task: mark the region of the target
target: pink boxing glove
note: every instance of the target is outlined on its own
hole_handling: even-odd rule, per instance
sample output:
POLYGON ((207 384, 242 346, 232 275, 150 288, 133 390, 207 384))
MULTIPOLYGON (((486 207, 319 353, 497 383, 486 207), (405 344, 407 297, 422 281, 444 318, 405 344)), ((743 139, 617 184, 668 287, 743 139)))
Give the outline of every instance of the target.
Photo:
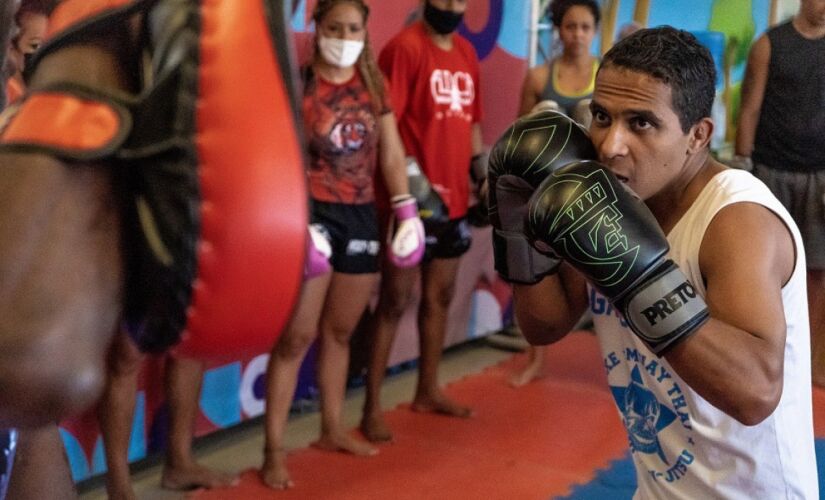
POLYGON ((313 225, 308 226, 309 237, 307 240, 307 251, 304 269, 304 279, 308 280, 327 273, 331 270, 331 265, 329 260, 332 254, 332 250, 329 242, 325 236, 313 225))
POLYGON ((411 195, 402 195, 393 198, 393 208, 395 221, 391 222, 388 239, 389 249, 388 255, 391 262, 397 267, 406 268, 415 266, 419 264, 423 256, 425 248, 425 235, 423 223, 419 217, 417 203, 411 195), (393 231, 394 222, 396 226, 393 231))

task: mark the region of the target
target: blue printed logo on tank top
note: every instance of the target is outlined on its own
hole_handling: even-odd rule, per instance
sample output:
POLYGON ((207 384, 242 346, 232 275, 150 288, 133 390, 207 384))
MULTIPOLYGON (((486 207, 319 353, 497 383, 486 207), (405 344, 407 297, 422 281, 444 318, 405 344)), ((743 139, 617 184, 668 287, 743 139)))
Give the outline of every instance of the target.
MULTIPOLYGON (((610 381, 610 391, 622 416, 622 420, 627 430, 631 453, 645 456, 641 461, 652 480, 659 482, 675 483, 685 477, 694 461, 693 448, 695 444, 692 435, 693 430, 688 405, 682 390, 660 358, 645 350, 626 346, 622 349, 609 352, 604 358, 603 363, 610 381), (669 452, 660 445, 660 436, 662 432, 677 433, 682 444, 678 453, 669 452), (625 373, 629 375, 626 381, 617 384, 616 378, 625 373), (666 400, 656 394, 666 394, 666 400)), ((608 320, 617 322, 623 328, 627 328, 626 321, 604 296, 588 286, 590 310, 594 316, 605 316, 608 320)))

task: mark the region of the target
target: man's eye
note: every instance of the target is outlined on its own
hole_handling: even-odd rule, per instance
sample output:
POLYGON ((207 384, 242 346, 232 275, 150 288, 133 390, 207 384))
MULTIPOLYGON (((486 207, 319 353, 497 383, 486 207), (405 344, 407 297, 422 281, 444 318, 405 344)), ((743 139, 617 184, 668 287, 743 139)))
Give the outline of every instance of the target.
POLYGON ((598 110, 594 110, 592 113, 593 121, 600 124, 607 123, 608 119, 607 115, 603 112, 598 110))
POLYGON ((652 123, 642 118, 634 118, 631 122, 632 127, 637 130, 644 130, 652 127, 652 123))

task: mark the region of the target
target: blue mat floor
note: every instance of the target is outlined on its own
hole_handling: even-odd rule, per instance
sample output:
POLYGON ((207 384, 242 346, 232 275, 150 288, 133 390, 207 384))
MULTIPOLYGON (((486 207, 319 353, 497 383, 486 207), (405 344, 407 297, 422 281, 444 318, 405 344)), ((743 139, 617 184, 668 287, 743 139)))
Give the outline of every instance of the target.
MULTIPOLYGON (((570 495, 556 498, 566 500, 602 500, 606 499, 617 500, 631 500, 636 487, 636 483, 634 467, 629 455, 622 459, 614 461, 608 469, 599 471, 591 482, 574 487, 570 495)), ((825 500, 825 459, 825 439, 817 439, 815 443, 820 490, 820 499, 825 500)))

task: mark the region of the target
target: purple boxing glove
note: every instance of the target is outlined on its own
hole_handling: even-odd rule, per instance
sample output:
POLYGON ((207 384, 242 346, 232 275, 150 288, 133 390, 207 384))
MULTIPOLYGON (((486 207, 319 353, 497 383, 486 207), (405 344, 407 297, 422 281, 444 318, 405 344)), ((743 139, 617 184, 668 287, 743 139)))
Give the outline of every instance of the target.
POLYGON ((309 238, 307 238, 307 252, 304 270, 304 279, 306 280, 314 278, 327 273, 331 270, 331 265, 329 260, 332 254, 332 249, 328 240, 315 225, 308 225, 309 238))
POLYGON ((425 248, 425 235, 423 223, 419 217, 417 203, 411 195, 402 195, 393 198, 394 221, 392 221, 388 235, 389 250, 388 255, 390 260, 395 266, 403 268, 412 267, 419 264, 423 256, 425 248))

